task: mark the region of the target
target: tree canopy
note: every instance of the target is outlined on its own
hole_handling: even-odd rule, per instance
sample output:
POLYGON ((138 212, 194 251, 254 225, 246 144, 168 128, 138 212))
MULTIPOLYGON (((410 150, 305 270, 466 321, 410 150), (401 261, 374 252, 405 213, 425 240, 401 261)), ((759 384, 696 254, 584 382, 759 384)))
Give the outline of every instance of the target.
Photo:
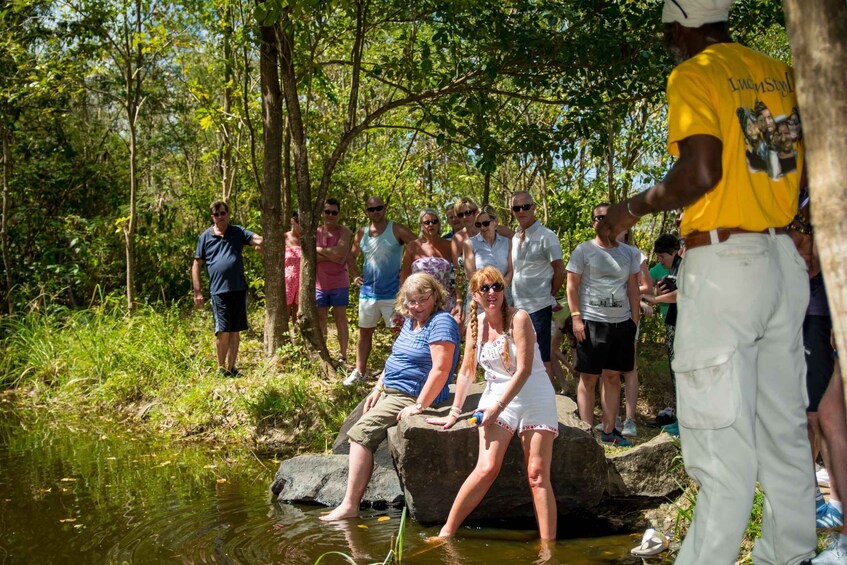
MULTIPOLYGON (((232 204, 236 222, 257 230, 277 217, 277 231, 284 229, 292 207, 306 215, 304 229, 314 229, 320 204, 328 194, 340 199, 351 229, 365 222, 363 202, 372 193, 390 199, 394 218, 411 223, 422 206, 440 207, 465 194, 504 208, 511 192, 521 188, 537 194, 546 220, 570 249, 590 228, 588 208, 597 200, 616 200, 657 180, 670 165, 664 145, 664 82, 671 65, 661 43, 660 2, 652 0, 417 0, 270 0, 251 3, 235 0, 157 2, 153 0, 13 0, 0 7, 0 125, 4 158, 2 247, 5 275, 0 282, 7 311, 53 303, 84 305, 117 292, 131 300, 175 302, 189 296, 188 270, 197 234, 208 224, 207 203, 221 197, 232 204), (279 72, 275 80, 262 76, 263 48, 268 48, 266 61, 279 72), (275 124, 262 114, 276 95, 275 124), (279 141, 269 146, 268 128, 279 127, 279 141), (267 90, 268 81, 277 80, 278 95, 267 90), (267 175, 278 162, 278 176, 267 175)), ((783 58, 789 57, 780 2, 741 0, 732 11, 736 39, 783 58)), ((273 258, 248 257, 249 276, 260 299, 275 291, 262 285, 273 258)), ((651 229, 659 231, 671 220, 659 217, 651 229)))

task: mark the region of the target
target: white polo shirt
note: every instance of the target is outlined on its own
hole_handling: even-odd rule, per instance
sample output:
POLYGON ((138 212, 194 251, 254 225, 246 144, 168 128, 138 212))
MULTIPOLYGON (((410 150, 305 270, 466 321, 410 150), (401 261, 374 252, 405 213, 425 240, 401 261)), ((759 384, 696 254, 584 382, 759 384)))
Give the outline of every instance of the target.
POLYGON ((513 268, 512 291, 515 307, 522 309, 530 314, 546 307, 555 305, 556 301, 551 294, 551 288, 554 271, 551 262, 563 259, 562 249, 556 234, 536 220, 528 229, 516 231, 512 241, 512 254, 513 268), (526 233, 522 242, 521 232, 526 233))

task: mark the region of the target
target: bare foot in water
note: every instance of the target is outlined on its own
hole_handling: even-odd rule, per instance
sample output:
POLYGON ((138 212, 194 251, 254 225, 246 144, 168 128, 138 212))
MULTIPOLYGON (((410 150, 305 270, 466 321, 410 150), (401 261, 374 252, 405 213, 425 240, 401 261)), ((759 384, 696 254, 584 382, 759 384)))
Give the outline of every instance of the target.
POLYGON ((334 521, 359 517, 359 512, 358 507, 354 508, 350 508, 345 506, 339 506, 326 515, 320 517, 319 519, 323 521, 334 521))
POLYGON ((438 533, 438 538, 442 539, 446 539, 453 538, 454 534, 455 533, 451 533, 444 528, 438 533))

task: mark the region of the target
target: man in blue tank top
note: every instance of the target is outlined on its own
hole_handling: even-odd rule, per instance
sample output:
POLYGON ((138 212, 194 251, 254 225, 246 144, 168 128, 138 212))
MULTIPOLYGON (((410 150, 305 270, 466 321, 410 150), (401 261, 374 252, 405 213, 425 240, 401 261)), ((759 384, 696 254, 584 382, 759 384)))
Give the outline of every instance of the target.
POLYGON ((394 315, 394 300, 399 288, 399 276, 404 246, 417 238, 406 225, 387 220, 387 205, 380 196, 371 196, 366 203, 366 212, 371 224, 358 229, 350 254, 353 259, 359 254, 363 254, 363 264, 362 275, 355 278, 354 282, 360 286, 359 301, 359 331, 356 352, 356 366, 344 382, 344 386, 349 386, 364 378, 368 360, 372 347, 373 334, 380 318, 384 320, 386 327, 392 327, 394 315))

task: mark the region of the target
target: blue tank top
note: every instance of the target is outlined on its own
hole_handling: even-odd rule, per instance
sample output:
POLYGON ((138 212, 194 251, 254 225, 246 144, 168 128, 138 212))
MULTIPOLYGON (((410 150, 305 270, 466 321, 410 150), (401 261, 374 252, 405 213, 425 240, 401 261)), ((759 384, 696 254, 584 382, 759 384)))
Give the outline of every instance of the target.
POLYGON ((365 228, 360 247, 364 258, 363 265, 363 275, 364 282, 360 289, 360 298, 381 300, 394 299, 399 289, 399 276, 401 267, 403 247, 396 238, 393 231, 393 222, 389 221, 383 233, 376 237, 370 237, 369 232, 369 226, 365 228))

